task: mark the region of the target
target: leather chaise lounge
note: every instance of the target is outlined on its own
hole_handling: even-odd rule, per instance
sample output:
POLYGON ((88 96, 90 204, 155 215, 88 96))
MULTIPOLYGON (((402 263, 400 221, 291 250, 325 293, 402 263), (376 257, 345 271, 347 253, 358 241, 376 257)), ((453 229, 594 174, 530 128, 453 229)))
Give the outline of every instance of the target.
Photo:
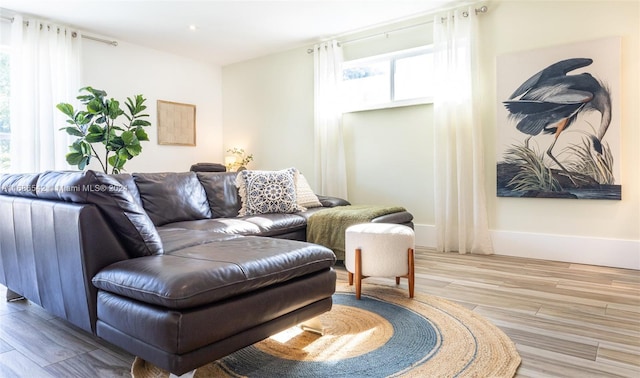
MULTIPOLYGON (((331 309, 336 277, 333 267, 336 257, 329 248, 306 242, 306 222, 309 216, 320 209, 349 203, 337 198, 318 196, 320 206, 296 212, 238 216, 242 205, 236 184, 236 173, 191 172, 108 175, 96 172, 52 172, 0 176, 0 283, 59 317, 178 376, 331 309)), ((410 224, 413 216, 408 213, 387 215, 387 222, 410 224)))

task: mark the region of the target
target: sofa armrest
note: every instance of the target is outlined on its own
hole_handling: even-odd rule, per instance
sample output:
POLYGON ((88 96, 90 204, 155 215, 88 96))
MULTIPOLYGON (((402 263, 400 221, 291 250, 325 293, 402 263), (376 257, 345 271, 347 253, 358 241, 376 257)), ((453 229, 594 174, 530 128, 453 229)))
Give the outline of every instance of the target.
POLYGON ((53 315, 60 317, 89 332, 94 331, 96 315, 96 302, 97 290, 90 281, 100 269, 117 261, 130 258, 96 206, 7 196, 0 196, 0 283, 42 307, 53 315))
POLYGON ((323 207, 329 207, 344 206, 351 205, 351 203, 344 199, 336 197, 317 195, 318 198, 323 207))

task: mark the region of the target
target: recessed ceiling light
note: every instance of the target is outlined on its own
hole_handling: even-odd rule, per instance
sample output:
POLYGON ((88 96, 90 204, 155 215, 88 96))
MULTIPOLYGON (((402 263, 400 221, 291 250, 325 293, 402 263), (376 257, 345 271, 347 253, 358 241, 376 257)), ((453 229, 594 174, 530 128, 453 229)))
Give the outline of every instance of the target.
POLYGON ((189 30, 194 31, 197 29, 197 26, 193 24, 192 24, 190 25, 189 26, 189 30))

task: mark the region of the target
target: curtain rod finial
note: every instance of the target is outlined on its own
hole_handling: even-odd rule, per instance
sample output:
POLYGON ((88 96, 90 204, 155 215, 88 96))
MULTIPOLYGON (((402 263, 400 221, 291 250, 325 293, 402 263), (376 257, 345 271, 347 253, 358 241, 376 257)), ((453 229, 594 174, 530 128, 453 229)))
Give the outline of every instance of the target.
POLYGON ((488 11, 488 7, 486 6, 482 6, 479 8, 475 9, 475 12, 476 14, 481 13, 486 13, 488 11))

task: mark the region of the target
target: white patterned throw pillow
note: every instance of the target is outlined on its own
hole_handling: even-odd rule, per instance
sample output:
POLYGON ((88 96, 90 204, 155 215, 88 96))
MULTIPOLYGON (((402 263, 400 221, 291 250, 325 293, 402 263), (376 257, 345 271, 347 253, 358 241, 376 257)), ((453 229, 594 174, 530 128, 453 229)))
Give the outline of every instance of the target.
POLYGON ((293 213, 299 211, 297 200, 296 190, 297 170, 293 168, 283 170, 273 171, 245 170, 238 173, 236 180, 236 185, 242 201, 242 206, 239 212, 240 216, 271 213, 293 213))

